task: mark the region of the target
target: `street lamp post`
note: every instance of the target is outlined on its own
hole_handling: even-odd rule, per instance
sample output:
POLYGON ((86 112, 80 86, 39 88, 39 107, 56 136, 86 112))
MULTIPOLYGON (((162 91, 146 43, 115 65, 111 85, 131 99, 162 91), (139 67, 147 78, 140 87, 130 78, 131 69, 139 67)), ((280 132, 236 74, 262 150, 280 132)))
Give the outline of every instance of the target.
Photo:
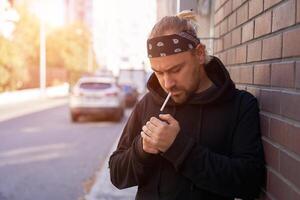
POLYGON ((92 39, 89 43, 88 48, 88 59, 87 57, 88 61, 88 71, 90 74, 93 70, 93 63, 94 65, 93 60, 93 41, 92 39))
POLYGON ((40 91, 41 97, 45 97, 46 91, 46 38, 45 25, 44 6, 42 2, 40 2, 40 91))

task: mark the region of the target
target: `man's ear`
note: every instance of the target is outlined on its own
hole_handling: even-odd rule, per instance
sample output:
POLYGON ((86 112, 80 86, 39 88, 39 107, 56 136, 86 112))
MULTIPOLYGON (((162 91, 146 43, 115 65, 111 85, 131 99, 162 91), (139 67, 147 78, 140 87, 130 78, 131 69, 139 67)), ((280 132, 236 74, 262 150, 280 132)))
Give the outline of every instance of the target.
POLYGON ((200 43, 199 43, 196 48, 195 51, 196 49, 196 56, 197 56, 200 63, 200 64, 204 64, 205 62, 205 45, 200 43))

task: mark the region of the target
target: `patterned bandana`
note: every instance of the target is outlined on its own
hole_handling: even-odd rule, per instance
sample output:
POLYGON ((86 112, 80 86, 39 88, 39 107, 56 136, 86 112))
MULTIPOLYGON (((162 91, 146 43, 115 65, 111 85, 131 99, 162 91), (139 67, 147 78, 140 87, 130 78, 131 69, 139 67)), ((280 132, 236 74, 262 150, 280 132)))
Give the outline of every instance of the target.
POLYGON ((196 48, 196 47, 200 42, 200 40, 195 36, 185 31, 175 34, 152 38, 147 40, 147 44, 148 56, 150 58, 167 56, 175 54, 180 53, 196 48))

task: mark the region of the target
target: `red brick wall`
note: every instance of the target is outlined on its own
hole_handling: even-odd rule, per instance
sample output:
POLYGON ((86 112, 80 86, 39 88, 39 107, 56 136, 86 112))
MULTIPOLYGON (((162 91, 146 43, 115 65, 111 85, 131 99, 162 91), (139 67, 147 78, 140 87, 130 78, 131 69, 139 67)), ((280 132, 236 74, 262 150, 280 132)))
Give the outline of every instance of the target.
POLYGON ((258 98, 260 105, 261 126, 267 165, 267 182, 266 187, 262 189, 263 193, 261 199, 296 200, 300 200, 300 0, 216 0, 214 9, 215 13, 214 19, 215 37, 217 38, 214 43, 214 54, 220 58, 226 65, 230 73, 238 88, 247 90, 253 94, 258 98))

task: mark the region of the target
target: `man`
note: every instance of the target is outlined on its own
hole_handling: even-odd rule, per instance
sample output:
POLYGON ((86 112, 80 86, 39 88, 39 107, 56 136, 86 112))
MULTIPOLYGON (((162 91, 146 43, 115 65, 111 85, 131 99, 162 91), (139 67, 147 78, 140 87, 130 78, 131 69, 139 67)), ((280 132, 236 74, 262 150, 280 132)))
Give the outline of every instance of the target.
POLYGON ((111 180, 114 185, 120 189, 138 185, 137 199, 149 200, 164 199, 177 199, 218 200, 239 198, 250 199, 257 197, 264 179, 265 168, 259 121, 259 111, 256 98, 247 92, 236 89, 226 69, 220 60, 215 57, 209 57, 206 53, 205 48, 196 36, 196 31, 188 19, 176 16, 170 16, 164 18, 155 25, 147 42, 148 54, 152 68, 154 72, 147 83, 149 91, 135 107, 124 129, 116 151, 111 155, 109 163, 111 180), (162 113, 160 108, 169 92, 171 97, 162 113))

